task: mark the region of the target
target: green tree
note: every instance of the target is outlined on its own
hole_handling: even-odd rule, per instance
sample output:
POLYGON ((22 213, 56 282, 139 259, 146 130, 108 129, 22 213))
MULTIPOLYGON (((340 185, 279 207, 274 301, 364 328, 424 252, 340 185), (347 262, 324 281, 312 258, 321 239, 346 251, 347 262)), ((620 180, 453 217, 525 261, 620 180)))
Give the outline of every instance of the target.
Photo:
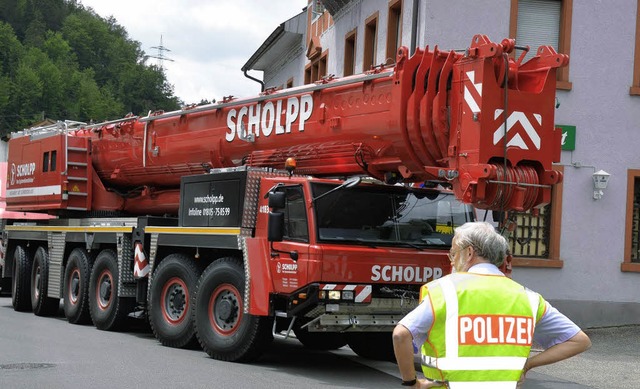
POLYGON ((6 75, 13 76, 19 62, 23 49, 22 45, 15 35, 13 28, 9 25, 0 21, 0 73, 6 75))
POLYGON ((145 114, 150 110, 177 110, 181 102, 174 94, 173 86, 169 84, 162 69, 146 63, 146 56, 139 43, 130 39, 126 30, 112 17, 105 19, 79 4, 77 0, 0 0, 0 135, 21 129, 44 116, 58 120, 99 121, 118 118, 128 113, 145 114))
POLYGON ((39 120, 39 114, 40 98, 42 94, 43 84, 36 71, 26 64, 22 63, 18 66, 11 94, 11 104, 14 112, 18 115, 18 119, 15 124, 21 127, 26 127, 31 123, 39 120))
POLYGON ((43 50, 52 61, 61 69, 72 69, 77 68, 77 59, 68 42, 65 40, 60 32, 48 31, 43 47, 43 50))

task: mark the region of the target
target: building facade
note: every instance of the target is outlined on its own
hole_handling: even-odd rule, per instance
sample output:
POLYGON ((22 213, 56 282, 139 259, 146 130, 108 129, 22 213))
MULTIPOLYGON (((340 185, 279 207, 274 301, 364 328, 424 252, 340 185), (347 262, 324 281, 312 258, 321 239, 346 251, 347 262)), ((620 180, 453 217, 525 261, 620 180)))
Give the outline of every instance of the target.
POLYGON ((296 25, 296 39, 261 48, 242 69, 264 70, 265 87, 296 86, 314 81, 328 75, 343 76, 365 71, 376 65, 393 63, 395 50, 402 45, 412 50, 437 45, 443 50, 467 48, 475 34, 483 34, 498 42, 507 37, 515 37, 518 45, 530 45, 534 51, 541 44, 553 45, 558 52, 570 55, 570 64, 558 73, 556 123, 563 128, 563 152, 556 168, 564 173, 563 183, 556 188, 551 205, 543 210, 538 218, 520 215, 519 224, 511 243, 515 255, 514 279, 540 293, 579 324, 586 327, 640 324, 640 152, 640 0, 617 0, 615 8, 606 2, 563 0, 489 0, 480 2, 460 0, 314 0, 295 18, 305 25, 296 25), (605 190, 594 189, 594 173, 602 170, 609 174, 608 186, 605 190), (260 67, 254 65, 267 58, 267 53, 280 61, 263 61, 260 67))

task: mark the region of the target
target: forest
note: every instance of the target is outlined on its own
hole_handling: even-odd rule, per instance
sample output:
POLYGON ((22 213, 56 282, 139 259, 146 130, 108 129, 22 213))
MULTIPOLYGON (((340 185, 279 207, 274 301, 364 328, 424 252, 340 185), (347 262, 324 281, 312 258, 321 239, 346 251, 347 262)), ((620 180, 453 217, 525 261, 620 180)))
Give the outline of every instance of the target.
POLYGON ((173 86, 169 84, 162 69, 149 63, 140 43, 129 38, 126 30, 113 18, 104 18, 75 0, 1 0, 0 5, 0 137, 5 138, 8 133, 26 128, 45 119, 96 122, 123 117, 129 113, 146 115, 149 110, 177 110, 182 102, 174 94, 173 86))

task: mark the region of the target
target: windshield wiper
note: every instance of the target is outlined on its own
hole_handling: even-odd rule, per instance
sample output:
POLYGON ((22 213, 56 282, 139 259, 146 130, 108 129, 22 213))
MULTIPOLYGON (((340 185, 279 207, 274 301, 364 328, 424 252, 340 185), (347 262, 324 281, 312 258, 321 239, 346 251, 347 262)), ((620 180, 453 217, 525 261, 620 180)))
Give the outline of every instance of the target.
POLYGON ((344 243, 356 243, 365 245, 371 248, 377 248, 377 247, 374 242, 361 238, 348 238, 336 237, 332 237, 330 238, 323 238, 322 240, 326 241, 330 241, 344 243))
POLYGON ((423 246, 408 242, 394 242, 395 244, 399 246, 410 247, 418 249, 419 251, 423 251, 424 250, 424 246, 423 246))

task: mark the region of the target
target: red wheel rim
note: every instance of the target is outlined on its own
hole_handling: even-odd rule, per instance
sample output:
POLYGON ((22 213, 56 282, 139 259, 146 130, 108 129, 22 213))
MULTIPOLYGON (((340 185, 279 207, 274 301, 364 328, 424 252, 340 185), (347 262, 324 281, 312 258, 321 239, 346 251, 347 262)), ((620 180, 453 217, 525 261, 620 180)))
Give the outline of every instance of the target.
POLYGON ((113 289, 114 285, 112 273, 108 269, 104 269, 100 274, 96 287, 96 295, 97 305, 100 310, 104 311, 108 309, 112 301, 113 297, 113 289))
POLYGON ((225 284, 217 287, 210 296, 208 307, 208 313, 210 324, 216 333, 227 336, 234 334, 238 330, 243 316, 243 307, 241 295, 235 286, 229 284, 225 284))
POLYGON ((189 309, 189 294, 188 289, 185 283, 181 278, 173 277, 164 284, 161 295, 162 313, 165 321, 173 325, 177 325, 184 321, 189 309))
POLYGON ((68 291, 69 301, 72 305, 76 305, 79 300, 79 295, 80 283, 81 279, 80 272, 78 268, 74 268, 71 273, 69 277, 69 284, 68 291))

